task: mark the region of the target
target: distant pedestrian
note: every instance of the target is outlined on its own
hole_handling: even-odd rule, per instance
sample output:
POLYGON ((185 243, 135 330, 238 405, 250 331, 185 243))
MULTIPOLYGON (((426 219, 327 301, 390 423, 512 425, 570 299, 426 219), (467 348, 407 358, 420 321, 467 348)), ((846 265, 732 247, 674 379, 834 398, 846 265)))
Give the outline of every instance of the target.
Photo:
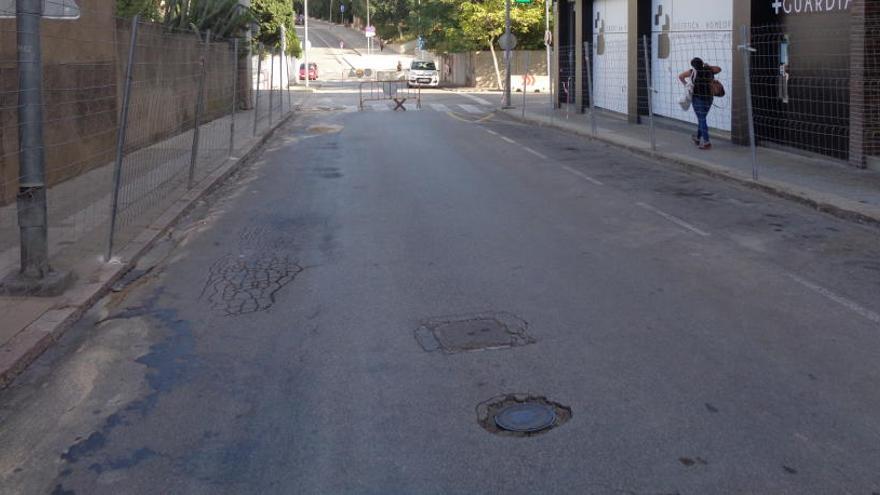
POLYGON ((340 40, 339 44, 339 48, 342 49, 344 49, 344 41, 340 40))
MULTIPOLYGON (((711 108, 717 91, 716 86, 721 86, 714 81, 714 75, 721 72, 721 68, 704 63, 701 58, 695 57, 690 62, 691 68, 682 72, 678 77, 682 84, 690 88, 693 109, 698 121, 697 134, 692 137, 693 142, 701 149, 705 150, 712 149, 708 130, 707 115, 711 108)), ((718 96, 723 96, 723 86, 721 92, 718 96)))
POLYGON ((398 61, 396 69, 397 69, 397 72, 401 72, 402 70, 402 63, 399 61, 398 61))
POLYGON ((383 40, 380 37, 379 39, 379 44, 380 52, 383 51, 384 51, 385 44, 383 40))

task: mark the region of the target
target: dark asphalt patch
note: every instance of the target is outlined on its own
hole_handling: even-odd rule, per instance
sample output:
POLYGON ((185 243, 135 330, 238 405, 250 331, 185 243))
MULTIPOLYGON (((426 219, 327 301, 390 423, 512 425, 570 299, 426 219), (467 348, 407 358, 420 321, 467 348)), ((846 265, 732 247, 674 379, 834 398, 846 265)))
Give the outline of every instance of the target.
POLYGON ((527 322, 509 313, 499 312, 460 316, 440 317, 427 320, 415 331, 415 337, 424 350, 429 352, 440 350, 446 353, 455 353, 482 350, 501 349, 530 344, 536 342, 527 332, 527 322))

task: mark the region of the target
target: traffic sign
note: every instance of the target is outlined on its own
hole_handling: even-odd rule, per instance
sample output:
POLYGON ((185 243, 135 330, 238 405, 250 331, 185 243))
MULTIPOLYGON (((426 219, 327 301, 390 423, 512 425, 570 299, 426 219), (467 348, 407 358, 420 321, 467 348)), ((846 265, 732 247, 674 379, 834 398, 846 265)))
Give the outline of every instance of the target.
POLYGON ((511 33, 505 33, 500 36, 498 40, 499 46, 504 50, 511 50, 515 48, 517 41, 516 37, 511 33))
MULTIPOLYGON (((43 18, 72 20, 79 19, 80 15, 80 9, 75 0, 43 0, 43 18)), ((16 18, 16 0, 0 0, 0 18, 16 18)))
POLYGON ((340 4, 340 12, 343 13, 345 12, 345 6, 344 4, 340 4))
POLYGON ((365 36, 369 38, 371 37, 375 37, 376 36, 375 27, 373 26, 366 26, 365 31, 365 36))

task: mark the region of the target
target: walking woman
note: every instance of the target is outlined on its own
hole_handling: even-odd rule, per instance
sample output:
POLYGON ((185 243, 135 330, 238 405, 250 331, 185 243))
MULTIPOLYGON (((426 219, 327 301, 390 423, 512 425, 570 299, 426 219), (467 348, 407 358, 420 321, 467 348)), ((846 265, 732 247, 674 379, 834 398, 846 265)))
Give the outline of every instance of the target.
POLYGON ((713 87, 714 75, 721 72, 721 68, 704 63, 701 58, 693 58, 690 63, 692 68, 681 73, 678 78, 686 87, 690 82, 693 86, 692 95, 692 105, 698 121, 697 134, 691 138, 699 148, 705 150, 712 149, 708 131, 707 116, 712 106, 714 97, 713 87))

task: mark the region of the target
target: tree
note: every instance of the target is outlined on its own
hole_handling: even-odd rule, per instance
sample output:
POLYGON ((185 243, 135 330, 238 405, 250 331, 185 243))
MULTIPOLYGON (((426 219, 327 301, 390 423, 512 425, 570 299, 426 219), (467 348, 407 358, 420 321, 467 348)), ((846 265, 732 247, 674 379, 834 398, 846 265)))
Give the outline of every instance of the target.
MULTIPOLYGON (((459 23, 464 36, 483 46, 488 45, 492 56, 499 88, 503 86, 494 45, 505 30, 505 0, 466 0, 460 4, 459 23)), ((511 9, 511 32, 517 36, 520 46, 529 46, 529 37, 534 37, 536 32, 542 32, 544 11, 543 0, 531 4, 521 5, 513 5, 511 9)))
POLYGON ((281 26, 284 26, 286 35, 286 54, 296 57, 301 56, 301 46, 294 28, 294 15, 292 2, 288 0, 253 0, 252 9, 259 26, 259 31, 255 40, 264 46, 276 48, 281 46, 281 26))

